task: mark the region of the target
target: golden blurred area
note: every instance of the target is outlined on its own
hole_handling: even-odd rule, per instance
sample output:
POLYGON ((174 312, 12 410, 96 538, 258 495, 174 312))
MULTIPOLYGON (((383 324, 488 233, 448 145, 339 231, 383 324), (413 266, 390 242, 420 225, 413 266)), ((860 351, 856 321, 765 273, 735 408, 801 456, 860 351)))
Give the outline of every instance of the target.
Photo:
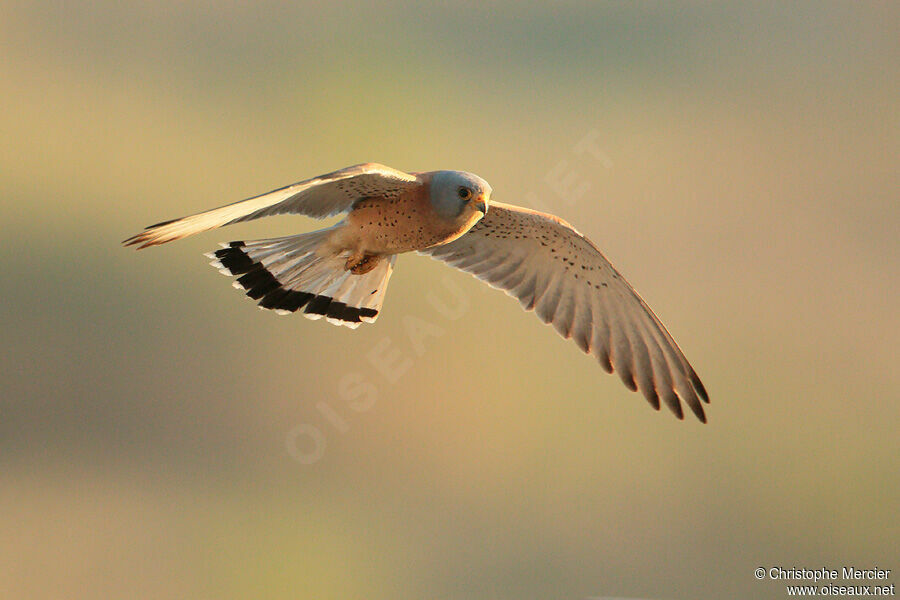
POLYGON ((781 598, 784 585, 752 577, 758 566, 897 568, 900 369, 896 369, 900 134, 900 9, 893 3, 527 4, 507 1, 425 5, 396 1, 367 4, 117 2, 0 4, 0 229, 3 233, 0 365, 0 598, 575 598, 609 596, 652 598, 781 598), (258 311, 201 256, 221 241, 270 237, 322 226, 299 216, 260 220, 135 254, 118 243, 148 224, 200 211, 364 160, 408 170, 463 169, 488 179, 498 201, 546 208, 572 223, 602 249, 664 321, 710 390, 709 425, 661 414, 503 294, 423 256, 401 256, 379 321, 354 331, 258 311), (407 316, 431 325, 423 346, 408 336, 407 316), (391 374, 373 357, 392 351, 408 369, 391 374), (365 405, 347 400, 347 376, 368 389, 365 405), (434 298, 459 311, 442 314, 434 298))

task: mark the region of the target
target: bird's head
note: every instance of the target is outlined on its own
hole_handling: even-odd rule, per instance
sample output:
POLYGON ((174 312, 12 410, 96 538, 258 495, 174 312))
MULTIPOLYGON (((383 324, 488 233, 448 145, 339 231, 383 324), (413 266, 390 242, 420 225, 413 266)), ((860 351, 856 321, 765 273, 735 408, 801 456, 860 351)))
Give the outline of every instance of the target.
POLYGON ((492 188, 486 181, 474 174, 458 171, 438 171, 432 176, 430 188, 430 201, 438 215, 448 220, 459 221, 471 221, 472 225, 485 215, 488 209, 492 188))

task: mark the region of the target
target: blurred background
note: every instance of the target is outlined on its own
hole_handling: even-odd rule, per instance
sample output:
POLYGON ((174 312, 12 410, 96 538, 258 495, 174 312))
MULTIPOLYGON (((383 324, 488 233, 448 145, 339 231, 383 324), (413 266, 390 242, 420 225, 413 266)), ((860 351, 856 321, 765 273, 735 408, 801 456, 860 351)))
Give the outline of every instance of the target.
POLYGON ((4 283, 0 314, 0 596, 7 598, 584 598, 604 595, 669 599, 785 597, 783 583, 754 580, 757 566, 900 568, 896 545, 900 535, 898 315, 900 11, 896 3, 433 3, 162 2, 0 3, 0 278, 4 283), (659 412, 503 294, 425 257, 401 256, 379 321, 355 331, 259 311, 201 256, 221 242, 309 231, 323 224, 292 216, 241 225, 139 253, 118 244, 148 224, 203 210, 365 160, 409 170, 460 169, 476 172, 492 183, 496 200, 552 210, 595 241, 667 324, 710 390, 709 425, 659 412), (410 323, 427 323, 428 335, 420 344, 409 335, 410 323))

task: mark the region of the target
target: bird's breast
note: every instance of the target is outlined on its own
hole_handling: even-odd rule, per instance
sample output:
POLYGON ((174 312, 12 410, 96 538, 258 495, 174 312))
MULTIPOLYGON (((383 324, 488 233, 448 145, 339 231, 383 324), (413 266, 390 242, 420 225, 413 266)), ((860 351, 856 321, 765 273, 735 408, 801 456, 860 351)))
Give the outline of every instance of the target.
POLYGON ((420 250, 451 241, 466 232, 477 220, 470 222, 450 223, 436 215, 427 198, 422 194, 411 194, 394 198, 373 198, 359 201, 349 213, 346 220, 345 239, 357 249, 370 253, 393 254, 420 250))

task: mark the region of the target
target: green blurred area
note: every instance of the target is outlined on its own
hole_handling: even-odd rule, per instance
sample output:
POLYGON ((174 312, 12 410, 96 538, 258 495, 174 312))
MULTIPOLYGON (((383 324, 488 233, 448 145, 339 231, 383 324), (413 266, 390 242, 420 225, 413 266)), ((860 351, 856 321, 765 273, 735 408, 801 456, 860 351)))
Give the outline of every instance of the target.
POLYGON ((7 598, 577 598, 608 595, 653 598, 783 598, 783 584, 753 579, 756 566, 898 568, 900 377, 896 369, 900 134, 900 13, 895 3, 526 4, 511 2, 418 4, 182 3, 0 3, 0 279, 6 283, 0 310, 0 532, 0 596, 7 598), (666 323, 711 391, 708 426, 658 413, 506 296, 424 257, 401 256, 378 324, 354 331, 254 310, 201 256, 221 241, 270 237, 320 226, 293 216, 241 225, 138 254, 118 244, 147 224, 205 209, 364 160, 408 170, 465 169, 487 178, 498 201, 545 207, 573 223, 603 249, 666 323), (373 348, 395 352, 412 366, 394 382, 369 358, 373 348), (366 386, 375 404, 360 408, 341 386, 348 373, 366 386), (303 425, 321 433, 324 453, 312 465, 296 460, 310 449, 303 425), (561 173, 591 188, 582 198, 558 193, 561 173), (410 336, 411 317, 429 323, 431 334, 420 347, 410 336), (434 298, 462 307, 459 320, 437 311, 434 298), (602 158, 575 150, 587 136, 602 150, 602 158))

